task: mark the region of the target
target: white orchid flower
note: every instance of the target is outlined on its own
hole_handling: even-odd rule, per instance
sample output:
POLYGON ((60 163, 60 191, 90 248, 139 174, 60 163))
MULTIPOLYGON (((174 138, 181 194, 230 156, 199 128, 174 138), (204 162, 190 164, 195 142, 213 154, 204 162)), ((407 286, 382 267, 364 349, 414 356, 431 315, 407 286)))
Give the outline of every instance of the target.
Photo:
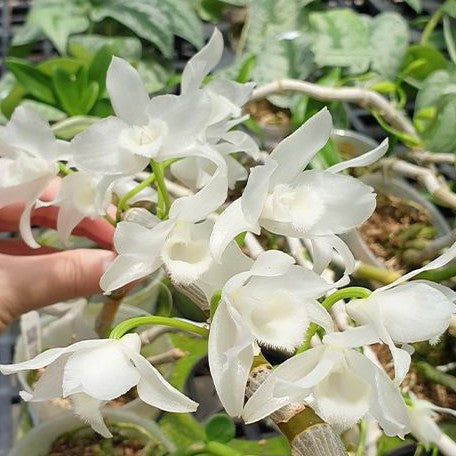
POLYGON ((311 322, 317 323, 328 331, 332 330, 332 321, 328 313, 315 299, 333 287, 316 274, 305 268, 293 264, 295 259, 280 251, 273 250, 261 253, 249 270, 236 275, 226 282, 222 290, 221 299, 210 328, 208 355, 211 374, 220 399, 230 416, 240 416, 242 411, 245 388, 255 353, 258 351, 257 341, 262 344, 291 352, 303 342, 308 327, 311 322))
POLYGON ((118 223, 114 236, 114 246, 119 254, 101 278, 100 285, 105 292, 109 292, 152 273, 162 266, 166 268, 173 281, 186 284, 193 282, 209 269, 213 262, 212 256, 209 249, 209 236, 213 226, 213 222, 209 220, 198 224, 181 220, 171 219, 161 222, 149 213, 150 222, 149 227, 133 222, 126 221, 118 223))
MULTIPOLYGON (((266 160, 264 165, 252 168, 243 196, 232 203, 217 220, 211 239, 211 250, 218 259, 228 243, 241 232, 250 231, 258 234, 261 227, 277 234, 293 237, 311 239, 314 245, 314 253, 316 257, 314 270, 321 272, 330 261, 333 248, 339 251, 350 268, 355 264, 347 246, 336 236, 362 223, 371 215, 375 207, 375 195, 372 189, 353 177, 337 173, 350 167, 366 165, 376 160, 386 152, 388 144, 386 140, 378 147, 362 156, 336 165, 326 170, 315 170, 303 171, 311 159, 327 143, 332 127, 332 120, 329 111, 325 108, 309 120, 291 135, 281 142, 266 160)), ((352 272, 347 268, 346 273, 352 272)))
POLYGON ((83 171, 77 171, 66 176, 62 179, 58 193, 52 201, 44 203, 39 201, 37 207, 48 206, 58 206, 59 210, 57 220, 57 233, 65 245, 69 246, 69 238, 74 228, 86 217, 93 219, 100 217, 106 214, 108 206, 111 202, 112 193, 110 189, 115 177, 109 176, 94 175, 83 171))
POLYGON ((456 255, 456 243, 442 255, 423 267, 409 273, 392 283, 376 290, 366 299, 350 301, 346 306, 347 313, 359 326, 340 333, 333 333, 325 336, 324 341, 348 347, 357 347, 378 342, 387 344, 392 354, 395 368, 395 382, 400 384, 408 371, 411 361, 410 354, 411 348, 407 344, 427 340, 433 342, 437 341, 439 336, 448 328, 452 314, 456 312, 456 293, 447 287, 424 280, 419 280, 408 283, 403 283, 421 272, 441 267, 453 259, 456 255), (401 344, 405 348, 398 348, 395 344, 401 344))
POLYGON ((354 350, 323 344, 290 358, 273 371, 246 403, 243 416, 247 423, 260 420, 287 404, 304 401, 308 402, 318 415, 340 432, 347 430, 367 414, 374 417, 388 436, 398 435, 402 437, 409 432, 410 426, 406 408, 400 392, 383 370, 378 367, 362 354, 354 350))
POLYGON ((45 351, 32 360, 10 365, 0 365, 0 371, 6 375, 25 370, 38 369, 48 366, 42 377, 38 380, 32 393, 22 392, 21 397, 27 401, 43 401, 60 397, 69 398, 72 402, 76 413, 91 425, 94 430, 105 437, 112 437, 102 418, 100 407, 104 402, 115 399, 136 386, 139 398, 148 404, 163 410, 173 412, 191 412, 196 410, 198 404, 185 396, 165 381, 158 371, 140 354, 141 342, 139 336, 135 333, 126 335, 120 339, 88 340, 78 342, 65 348, 56 348, 45 351))
POLYGON ((107 72, 107 88, 116 116, 109 117, 94 124, 74 138, 72 142, 73 159, 79 169, 102 174, 123 175, 132 174, 142 171, 151 159, 158 161, 185 156, 188 148, 194 145, 206 126, 211 112, 210 98, 204 94, 196 92, 185 95, 161 95, 150 99, 139 74, 129 63, 114 56, 107 72))
POLYGON ((212 297, 216 292, 221 291, 227 281, 237 274, 250 270, 254 262, 249 256, 245 255, 239 247, 236 241, 232 241, 227 247, 223 254, 220 262, 213 262, 210 268, 195 281, 195 285, 201 289, 206 298, 207 302, 210 302, 212 297))
POLYGON ((428 401, 417 398, 413 393, 409 392, 411 402, 407 407, 407 411, 410 419, 411 427, 411 433, 421 442, 427 445, 434 443, 442 450, 443 454, 451 455, 455 453, 456 443, 449 438, 438 426, 435 421, 439 412, 456 416, 456 411, 452 409, 437 406, 428 401))
MULTIPOLYGON (((259 153, 258 146, 254 140, 246 133, 239 131, 230 131, 223 134, 221 143, 211 145, 211 148, 218 153, 224 159, 227 171, 228 187, 234 189, 236 182, 247 179, 248 174, 246 170, 231 154, 238 152, 244 152, 254 159, 258 159, 259 153)), ((217 169, 216 163, 204 157, 191 156, 175 162, 171 165, 170 169, 173 175, 188 187, 195 191, 207 185, 217 169)))
POLYGON ((25 242, 32 248, 38 248, 39 246, 34 239, 31 231, 30 222, 31 213, 40 195, 46 188, 51 181, 58 173, 57 160, 68 159, 69 144, 63 141, 56 140, 48 123, 32 110, 22 107, 17 107, 7 125, 0 127, 0 207, 19 202, 25 202, 25 207, 20 219, 20 232, 25 242))
MULTIPOLYGON (((216 28, 209 42, 196 54, 189 61, 184 69, 182 76, 182 94, 204 93, 210 98, 212 107, 207 126, 201 139, 222 155, 226 162, 229 187, 233 189, 236 182, 247 178, 247 171, 230 154, 237 152, 244 152, 256 159, 258 158, 258 146, 248 134, 238 131, 229 131, 237 124, 245 120, 249 116, 242 116, 241 108, 249 99, 253 89, 253 83, 241 84, 231 81, 214 79, 207 84, 200 88, 203 80, 221 59, 223 48, 223 37, 216 28)), ((214 173, 214 164, 202 157, 187 157, 182 160, 173 164, 170 169, 173 175, 193 190, 203 187, 214 173)))
POLYGON ((216 79, 211 80, 209 83, 200 88, 204 79, 216 66, 219 62, 222 56, 224 43, 222 35, 218 29, 215 29, 208 43, 196 54, 190 59, 183 70, 181 82, 181 93, 184 95, 193 95, 199 93, 204 93, 211 100, 211 114, 207 123, 208 130, 206 132, 207 137, 211 137, 218 136, 218 131, 220 127, 225 128, 225 123, 229 121, 233 118, 238 118, 242 115, 241 106, 247 102, 252 92, 254 85, 253 83, 241 84, 233 81, 216 79))

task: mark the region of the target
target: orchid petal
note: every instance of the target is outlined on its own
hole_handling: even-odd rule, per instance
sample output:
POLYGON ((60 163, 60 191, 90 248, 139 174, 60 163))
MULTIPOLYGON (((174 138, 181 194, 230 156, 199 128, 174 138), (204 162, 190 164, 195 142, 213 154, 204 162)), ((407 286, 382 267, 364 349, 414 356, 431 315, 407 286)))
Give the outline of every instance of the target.
POLYGON ((277 250, 268 250, 260 254, 255 261, 251 269, 251 274, 254 276, 267 276, 265 277, 284 275, 295 262, 294 258, 284 252, 277 250))
POLYGON ((127 347, 125 350, 129 355, 131 360, 139 372, 141 377, 137 387, 138 394, 141 400, 164 411, 173 412, 193 412, 197 409, 198 404, 187 397, 168 383, 161 375, 143 356, 127 347))
POLYGON ((369 383, 364 380, 363 377, 347 368, 341 371, 336 370, 332 372, 318 384, 313 390, 313 394, 315 401, 312 405, 316 413, 332 426, 339 432, 347 430, 355 424, 368 412, 370 404, 370 398, 374 393, 369 383))
POLYGON ((230 308, 225 301, 221 300, 219 304, 211 325, 208 343, 209 366, 216 390, 223 405, 230 416, 240 416, 243 408, 245 389, 254 355, 254 346, 255 342, 253 337, 236 310, 230 308))
POLYGON ((46 160, 57 160, 57 156, 51 152, 54 152, 55 139, 48 122, 44 119, 36 112, 23 106, 19 106, 13 113, 9 122, 6 127, 9 135, 9 143, 14 146, 27 152, 36 157, 40 157, 46 160))
POLYGON ((327 142, 332 128, 332 118, 327 108, 324 108, 308 120, 292 134, 286 138, 275 148, 270 157, 276 161, 279 165, 272 177, 271 182, 272 186, 283 183, 288 183, 295 179, 305 168, 311 159, 327 142))
POLYGON ((245 152, 254 159, 259 159, 259 149, 258 145, 251 136, 244 132, 240 131, 229 131, 223 136, 223 140, 230 144, 232 148, 232 152, 245 152))
POLYGON ((232 191, 235 187, 237 182, 246 180, 248 176, 247 170, 232 156, 228 155, 229 156, 225 156, 225 159, 227 167, 228 181, 228 186, 232 191))
POLYGON ((350 168, 358 167, 367 166, 375 162, 385 155, 387 151, 389 146, 388 139, 385 139, 381 144, 372 150, 359 156, 349 160, 338 163, 328 168, 327 171, 333 173, 337 173, 350 168))
POLYGON ((75 413, 92 427, 99 434, 106 438, 110 438, 113 436, 104 422, 100 409, 101 403, 102 402, 83 393, 77 393, 70 397, 73 405, 73 409, 75 413))
POLYGON ((371 325, 365 325, 347 329, 342 332, 334 332, 326 334, 323 338, 323 343, 346 348, 355 348, 373 344, 380 341, 379 337, 371 325))
POLYGON ((113 261, 100 279, 100 288, 107 293, 120 288, 125 285, 148 275, 155 271, 161 266, 162 262, 161 258, 158 256, 150 258, 147 262, 141 261, 136 256, 120 255, 113 261))
POLYGON ((137 369, 132 366, 128 358, 122 350, 123 347, 121 342, 117 340, 110 340, 99 347, 87 350, 79 350, 73 353, 69 358, 64 368, 63 385, 63 396, 66 397, 73 394, 83 392, 99 400, 111 400, 116 398, 127 392, 139 382, 140 378, 140 374, 137 369), (106 382, 106 379, 115 379, 115 381, 106 382))
POLYGON ((264 165, 257 166, 251 169, 249 178, 241 199, 241 203, 242 211, 246 220, 251 224, 255 224, 258 220, 262 212, 263 208, 269 189, 271 177, 277 168, 277 163, 273 160, 267 159, 264 165))
POLYGON ((248 400, 244 407, 243 418, 247 424, 257 421, 269 415, 282 407, 298 400, 303 399, 309 394, 311 387, 318 383, 321 379, 325 377, 334 365, 332 362, 319 367, 320 360, 326 348, 323 346, 319 346, 306 351, 287 360, 271 373, 248 400))
POLYGON ((175 95, 162 95, 152 98, 146 110, 147 115, 151 119, 158 119, 162 121, 167 125, 168 131, 167 135, 163 139, 163 143, 157 155, 157 161, 161 161, 189 155, 187 149, 194 145, 206 127, 210 114, 211 107, 209 98, 203 94, 196 92, 191 94, 179 96, 175 95))
POLYGON ((0 365, 0 372, 5 375, 9 375, 15 373, 26 370, 40 369, 52 363, 61 356, 67 353, 72 353, 78 350, 95 348, 104 344, 106 342, 102 340, 87 340, 85 341, 81 341, 64 348, 53 348, 41 353, 33 359, 10 365, 0 365))
POLYGON ((106 75, 106 85, 114 111, 119 118, 131 125, 143 125, 148 121, 145 112, 146 108, 149 102, 149 97, 145 87, 139 74, 126 60, 113 56, 106 75))
POLYGON ((69 238, 74 228, 86 217, 74 208, 70 206, 60 206, 57 221, 57 232, 60 238, 66 247, 70 246, 69 238))
POLYGON ((311 170, 313 171, 306 171, 299 176, 294 183, 294 185, 311 190, 317 194, 321 200, 324 210, 322 215, 314 226, 309 228, 309 234, 318 236, 342 233, 362 223, 370 217, 375 209, 376 201, 373 189, 354 178, 350 176, 329 173, 325 171, 311 170), (353 204, 347 204, 347 202, 353 202, 353 204))
POLYGON ((386 435, 391 436, 399 435, 402 439, 409 430, 410 426, 405 405, 399 390, 388 377, 384 371, 379 368, 362 354, 354 350, 348 350, 345 355, 350 368, 372 386, 374 393, 370 397, 370 405, 369 412, 376 419, 386 435))
POLYGON ((425 271, 437 269, 444 266, 456 257, 456 241, 452 246, 441 255, 432 261, 422 267, 412 271, 400 277, 400 278, 393 282, 380 288, 376 289, 373 293, 377 294, 381 291, 387 290, 400 284, 425 271))
POLYGON ((213 255, 216 260, 219 261, 227 245, 239 234, 245 231, 250 231, 258 234, 260 230, 259 224, 252 224, 247 221, 244 216, 241 205, 241 197, 230 204, 222 213, 215 222, 214 228, 210 238, 210 247, 213 255))
POLYGON ((56 398, 59 398, 63 396, 62 384, 63 380, 64 367, 70 355, 68 354, 59 357, 46 368, 44 372, 34 386, 32 393, 21 394, 21 396, 24 400, 33 402, 44 401, 56 398))
POLYGON ((87 171, 91 171, 103 174, 133 174, 141 171, 147 166, 149 159, 146 157, 131 153, 120 145, 120 136, 123 130, 129 128, 127 124, 121 120, 112 116, 101 120, 92 125, 73 139, 71 145, 73 153, 73 159, 79 170, 87 171))
POLYGON ((209 236, 212 230, 213 224, 212 220, 208 220, 198 224, 193 224, 182 222, 178 222, 168 237, 164 245, 161 256, 165 266, 173 281, 178 283, 189 284, 195 281, 205 272, 209 269, 213 262, 209 247, 209 236))
POLYGON ((121 222, 117 225, 114 236, 114 245, 119 254, 123 254, 138 257, 146 262, 150 259, 159 255, 167 236, 175 224, 175 220, 169 220, 156 224, 151 230, 139 224, 132 222, 121 222))
POLYGON ((171 207, 169 214, 170 218, 177 218, 184 221, 195 222, 203 219, 222 205, 226 198, 228 186, 227 175, 224 170, 217 169, 208 184, 200 190, 194 195, 182 197, 174 201, 171 207))
POLYGON ((204 78, 217 64, 220 60, 223 52, 223 37, 219 30, 215 28, 209 42, 197 53, 188 61, 183 71, 181 81, 181 90, 182 94, 190 93, 197 90, 200 86, 204 78))
POLYGON ((244 272, 250 269, 253 263, 252 259, 243 253, 235 241, 232 241, 227 247, 222 255, 220 263, 213 263, 211 267, 196 281, 196 284, 204 293, 208 302, 210 302, 211 298, 216 291, 221 290, 230 278, 239 273, 244 272))
MULTIPOLYGON (((383 323, 394 341, 401 343, 411 343, 433 339, 441 334, 448 328, 452 314, 456 312, 456 307, 439 289, 422 282, 413 282, 403 284, 375 295, 376 303, 381 309, 383 323)), ((366 302, 366 306, 370 305, 366 302)))
POLYGON ((250 99, 255 83, 240 83, 230 80, 212 79, 204 88, 216 94, 225 98, 230 101, 233 105, 239 107, 243 105, 250 99))

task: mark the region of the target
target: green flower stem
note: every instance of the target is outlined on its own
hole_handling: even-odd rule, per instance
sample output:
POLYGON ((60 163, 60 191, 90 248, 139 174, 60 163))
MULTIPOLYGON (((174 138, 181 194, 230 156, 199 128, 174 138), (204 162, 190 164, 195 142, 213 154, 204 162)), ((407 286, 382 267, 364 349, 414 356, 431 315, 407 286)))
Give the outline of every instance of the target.
POLYGON ((423 31, 420 42, 421 45, 426 45, 428 42, 432 33, 442 18, 444 14, 444 12, 443 8, 438 8, 434 13, 427 24, 426 25, 423 31))
POLYGON ((428 363, 424 361, 420 361, 416 363, 415 362, 415 366, 420 373, 429 380, 433 382, 444 386, 456 392, 456 377, 454 376, 440 371, 433 366, 428 363))
POLYGON ((72 170, 66 166, 67 165, 61 162, 58 162, 59 173, 60 173, 66 176, 73 173, 73 170, 72 170))
POLYGON ((396 272, 365 264, 361 263, 356 269, 353 274, 355 276, 361 279, 374 280, 386 285, 392 283, 400 277, 400 274, 396 272))
POLYGON ((359 442, 358 447, 356 452, 356 456, 363 456, 365 448, 367 435, 367 424, 365 420, 361 420, 359 424, 359 442))
POLYGON ((147 325, 160 325, 174 327, 185 331, 192 332, 207 338, 209 334, 208 329, 202 327, 185 321, 178 320, 173 318, 157 316, 145 316, 143 317, 137 317, 126 320, 117 325, 111 332, 109 338, 114 339, 119 339, 131 330, 137 327, 147 325))
POLYGON ((109 214, 105 214, 104 217, 104 219, 108 221, 112 226, 116 227, 117 223, 117 221, 112 218, 109 214))
POLYGON ((136 195, 144 189, 149 186, 154 182, 155 178, 155 174, 151 173, 148 177, 131 190, 124 195, 120 200, 117 207, 116 219, 118 223, 121 219, 122 212, 129 208, 127 202, 136 195))
POLYGON ((327 311, 336 303, 341 300, 348 299, 364 299, 369 297, 372 292, 368 289, 363 287, 348 287, 337 291, 328 296, 322 303, 322 305, 327 311))
POLYGON ((412 279, 416 280, 423 279, 428 280, 439 283, 443 281, 448 280, 456 276, 456 265, 452 265, 447 267, 434 270, 424 271, 419 274, 412 279))
MULTIPOLYGON (((337 302, 343 299, 354 299, 358 298, 364 299, 368 297, 372 292, 366 288, 360 287, 348 287, 337 291, 327 297, 321 304, 327 311, 337 302)), ((318 330, 319 326, 315 323, 311 323, 307 329, 306 336, 302 345, 296 350, 296 354, 303 352, 310 348, 311 340, 318 330)))
POLYGON ((151 159, 150 165, 156 178, 156 184, 158 192, 159 200, 157 215, 162 219, 166 219, 168 215, 171 204, 164 180, 164 169, 162 164, 158 163, 151 159))

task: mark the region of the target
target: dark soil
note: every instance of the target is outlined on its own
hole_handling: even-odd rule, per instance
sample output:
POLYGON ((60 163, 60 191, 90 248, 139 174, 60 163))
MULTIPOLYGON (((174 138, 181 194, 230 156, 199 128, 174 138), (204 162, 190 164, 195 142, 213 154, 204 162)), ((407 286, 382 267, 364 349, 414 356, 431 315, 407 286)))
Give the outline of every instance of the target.
POLYGON ((387 268, 393 270, 401 272, 408 270, 407 255, 414 251, 422 249, 427 242, 435 237, 437 233, 430 220, 428 212, 421 206, 416 203, 387 195, 377 194, 377 206, 372 216, 360 226, 359 233, 376 257, 384 261, 387 268))
POLYGON ((114 434, 112 439, 107 439, 102 437, 91 430, 85 428, 72 433, 64 434, 55 441, 46 456, 164 456, 168 454, 167 450, 163 447, 161 443, 148 441, 144 438, 132 437, 132 429, 125 429, 112 426, 110 431, 114 434))

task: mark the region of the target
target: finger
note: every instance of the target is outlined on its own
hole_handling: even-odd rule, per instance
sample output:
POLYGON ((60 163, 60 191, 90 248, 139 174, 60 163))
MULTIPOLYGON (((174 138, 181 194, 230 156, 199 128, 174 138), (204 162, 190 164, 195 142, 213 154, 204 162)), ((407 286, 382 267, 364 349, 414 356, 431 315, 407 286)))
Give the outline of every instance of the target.
POLYGON ((11 301, 6 304, 8 308, 8 314, 16 318, 23 313, 33 309, 37 309, 50 304, 78 297, 87 296, 102 292, 99 285, 99 281, 105 270, 115 257, 114 253, 106 250, 84 249, 77 249, 50 254, 35 256, 15 256, 0 255, 0 272, 3 276, 5 282, 1 285, 6 288, 6 295, 11 297, 11 301))
MULTIPOLYGON (((85 237, 95 242, 100 246, 106 249, 112 249, 114 231, 114 227, 103 218, 94 219, 84 218, 76 228, 73 233, 77 235, 85 237)), ((24 204, 15 204, 4 207, 0 209, 0 231, 5 232, 15 232, 19 230, 19 220, 24 208, 24 204)), ((34 225, 55 229, 59 208, 54 206, 38 208, 32 211, 31 222, 34 225)))
POLYGON ((37 249, 31 248, 20 239, 0 239, 0 253, 11 255, 37 255, 48 254, 53 253, 59 250, 51 247, 44 246, 37 249))

